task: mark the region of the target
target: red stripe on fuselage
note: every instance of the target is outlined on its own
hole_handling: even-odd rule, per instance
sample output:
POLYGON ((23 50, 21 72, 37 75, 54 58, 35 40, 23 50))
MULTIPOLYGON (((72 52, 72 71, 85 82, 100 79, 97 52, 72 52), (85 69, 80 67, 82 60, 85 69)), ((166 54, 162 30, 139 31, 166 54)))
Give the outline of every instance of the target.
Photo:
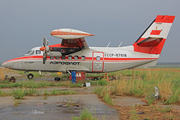
MULTIPOLYGON (((137 61, 142 60, 140 61, 145 60, 155 60, 159 58, 116 58, 104 57, 104 61, 103 58, 100 59, 100 62, 105 61, 103 62, 115 62, 122 61, 120 62, 124 61, 122 62, 133 61, 137 61)), ((26 60, 43 60, 43 56, 22 56, 24 57, 20 57, 9 60, 4 63, 15 61, 26 60)), ((51 60, 62 61, 83 61, 81 62, 85 61, 89 61, 89 63, 92 59, 92 57, 85 57, 85 60, 81 60, 81 57, 79 57, 79 60, 77 60, 71 59, 73 60, 68 60, 68 57, 66 57, 66 58, 62 60, 63 59, 50 59, 50 57, 47 57, 47 60, 51 60)), ((96 60, 96 58, 93 59, 96 60)))

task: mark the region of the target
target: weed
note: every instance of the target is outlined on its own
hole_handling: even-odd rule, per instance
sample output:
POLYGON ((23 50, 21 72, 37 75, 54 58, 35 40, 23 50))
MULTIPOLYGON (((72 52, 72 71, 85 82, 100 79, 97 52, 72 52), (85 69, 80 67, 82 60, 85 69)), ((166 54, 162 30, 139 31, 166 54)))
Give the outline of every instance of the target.
POLYGON ((49 97, 45 96, 44 95, 43 100, 47 100, 48 98, 49 97))
POLYGON ((106 100, 104 101, 111 105, 113 105, 112 99, 110 97, 109 93, 106 93, 104 97, 103 95, 103 99, 106 100))
POLYGON ((40 90, 36 90, 36 93, 34 93, 38 96, 41 96, 42 90, 38 89, 40 90))
POLYGON ((49 92, 48 94, 47 89, 45 89, 43 95, 49 95, 49 92))
POLYGON ((96 89, 95 87, 94 93, 98 94, 99 97, 101 95, 101 91, 105 88, 103 87, 99 87, 99 85, 96 89))
POLYGON ((80 82, 76 83, 72 83, 69 85, 71 88, 76 87, 83 87, 82 83, 80 82))
POLYGON ((145 99, 147 100, 149 106, 154 102, 155 98, 152 97, 150 98, 145 99))
POLYGON ((85 90, 89 89, 87 88, 87 87, 83 89, 85 90))
POLYGON ((1 89, 0 91, 0 96, 5 96, 5 91, 4 93, 1 89))
POLYGON ((12 94, 15 99, 23 99, 23 98, 26 94, 26 90, 20 89, 15 89, 17 90, 12 90, 12 94))
POLYGON ((29 89, 25 91, 26 93, 26 95, 30 95, 31 96, 35 94, 36 94, 36 90, 34 88, 30 88, 32 89, 29 89))
POLYGON ((89 112, 87 108, 84 108, 80 116, 78 117, 72 117, 72 120, 97 120, 97 118, 93 116, 91 112, 89 112))
POLYGON ((175 118, 175 116, 169 115, 171 116, 164 115, 166 116, 162 117, 168 120, 174 120, 175 118))
POLYGON ((101 86, 107 86, 108 82, 106 80, 102 79, 98 81, 98 84, 101 86))
POLYGON ((137 113, 134 106, 133 106, 131 110, 130 111, 131 116, 130 119, 135 120, 139 120, 140 119, 136 113, 137 113))
POLYGON ((106 116, 104 115, 102 116, 103 120, 105 120, 106 116))
POLYGON ((171 106, 163 108, 159 105, 158 107, 152 106, 152 109, 158 111, 162 113, 170 112, 172 109, 172 107, 171 106))
POLYGON ((21 100, 13 99, 14 103, 14 106, 19 106, 17 105, 21 104, 21 100))

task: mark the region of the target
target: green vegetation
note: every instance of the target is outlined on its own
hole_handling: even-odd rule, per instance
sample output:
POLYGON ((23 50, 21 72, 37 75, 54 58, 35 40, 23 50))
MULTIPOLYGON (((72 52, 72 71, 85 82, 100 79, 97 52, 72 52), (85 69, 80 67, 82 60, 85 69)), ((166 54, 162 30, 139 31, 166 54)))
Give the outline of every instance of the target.
POLYGON ((140 119, 136 113, 138 112, 136 111, 134 105, 130 111, 131 116, 130 119, 133 120, 139 120, 140 119))
POLYGON ((12 90, 12 94, 15 99, 23 99, 23 98, 26 94, 26 90, 18 89, 16 90, 12 90))
POLYGON ((152 106, 152 109, 158 111, 162 113, 170 112, 172 109, 171 105, 170 107, 167 107, 163 108, 159 105, 158 107, 152 106))
POLYGON ((7 93, 0 90, 0 96, 11 96, 11 95, 16 99, 23 99, 25 95, 26 96, 37 96, 35 95, 39 96, 43 96, 46 95, 44 96, 53 95, 60 95, 73 94, 77 94, 77 92, 68 90, 67 91, 63 91, 55 89, 54 89, 48 92, 45 88, 44 92, 41 91, 43 90, 37 90, 33 88, 29 89, 25 89, 19 88, 17 89, 12 89, 12 90, 11 92, 7 92, 7 93))
MULTIPOLYGON (((104 99, 106 102, 108 97, 110 100, 110 96, 115 95, 135 96, 138 97, 146 97, 149 105, 153 104, 153 103, 155 99, 154 98, 150 98, 148 97, 155 93, 154 92, 156 85, 159 89, 160 94, 159 98, 164 104, 168 104, 177 103, 180 101, 179 97, 180 91, 180 74, 179 72, 169 71, 165 71, 161 69, 152 70, 152 69, 142 69, 134 71, 134 78, 133 76, 129 78, 130 77, 124 77, 124 76, 119 80, 114 81, 110 82, 107 86, 101 87, 97 87, 94 92, 98 94, 99 97, 104 99)), ((129 73, 133 71, 131 70, 126 70, 122 72, 124 73, 123 74, 129 76, 129 73)), ((119 74, 122 74, 121 71, 119 74)))
MULTIPOLYGON (((142 97, 146 97, 149 104, 150 106, 155 100, 154 98, 150 99, 149 98, 153 93, 154 95, 154 88, 158 86, 160 94, 159 99, 163 101, 164 104, 167 104, 178 103, 180 99, 179 100, 180 88, 180 73, 174 70, 179 70, 178 68, 176 69, 168 68, 164 69, 156 68, 150 68, 148 69, 140 69, 130 70, 126 70, 115 72, 108 73, 108 75, 114 75, 114 76, 118 80, 116 80, 109 82, 103 79, 94 81, 87 81, 91 83, 91 86, 95 85, 96 86, 104 86, 102 87, 97 87, 95 91, 99 96, 101 98, 109 102, 107 103, 112 104, 110 100, 112 95, 120 95, 131 96, 142 97)), ((0 81, 0 88, 32 88, 27 90, 26 89, 26 94, 31 95, 41 95, 42 92, 44 92, 44 95, 49 95, 50 93, 45 90, 43 91, 35 90, 34 88, 42 88, 54 86, 58 86, 77 87, 83 87, 81 83, 72 84, 71 81, 62 81, 58 82, 52 81, 39 81, 27 80, 29 81, 24 81, 13 83, 5 81, 0 81)), ((104 73, 96 74, 91 74, 87 73, 86 76, 100 76, 105 75, 104 73)), ((12 93, 5 93, 2 91, 0 91, 0 96, 4 96, 12 93)), ((59 94, 58 91, 54 90, 51 94, 54 94, 54 95, 59 94)), ((18 94, 24 95, 23 94, 23 93, 18 92, 18 94)), ((51 75, 56 76, 56 73, 51 75)), ((20 74, 24 74, 21 71, 20 74)), ((65 78, 68 75, 64 75, 65 78)), ((12 94, 16 95, 16 92, 12 94)))
POLYGON ((103 79, 99 79, 101 80, 93 81, 88 81, 91 83, 92 87, 93 85, 98 86, 107 86, 108 84, 109 83, 105 80, 103 79))
POLYGON ((14 103, 14 106, 19 106, 17 105, 21 104, 21 100, 13 99, 14 103))
POLYGON ((39 81, 29 80, 27 81, 22 81, 14 83, 7 81, 1 81, 0 84, 0 88, 12 88, 16 87, 21 88, 42 88, 54 86, 62 86, 77 87, 82 87, 82 84, 78 83, 79 84, 73 84, 69 81, 63 82, 64 83, 52 81, 39 81))
POLYGON ((72 83, 69 85, 71 88, 78 87, 83 87, 85 85, 81 82, 77 82, 79 83, 72 83))
POLYGON ((78 117, 72 117, 72 120, 97 120, 97 118, 93 116, 91 112, 88 112, 90 111, 86 108, 84 108, 80 116, 78 117))

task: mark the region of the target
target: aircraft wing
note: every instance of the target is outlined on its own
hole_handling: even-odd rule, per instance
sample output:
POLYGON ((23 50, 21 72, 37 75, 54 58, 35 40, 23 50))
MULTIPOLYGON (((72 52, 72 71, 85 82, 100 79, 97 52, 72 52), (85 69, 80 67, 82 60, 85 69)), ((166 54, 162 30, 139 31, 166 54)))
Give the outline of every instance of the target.
POLYGON ((51 34, 52 36, 62 39, 61 45, 67 47, 77 47, 84 48, 88 48, 88 46, 84 38, 90 36, 94 36, 94 35, 89 33, 73 29, 69 29, 65 28, 67 29, 57 29, 52 31, 51 34))

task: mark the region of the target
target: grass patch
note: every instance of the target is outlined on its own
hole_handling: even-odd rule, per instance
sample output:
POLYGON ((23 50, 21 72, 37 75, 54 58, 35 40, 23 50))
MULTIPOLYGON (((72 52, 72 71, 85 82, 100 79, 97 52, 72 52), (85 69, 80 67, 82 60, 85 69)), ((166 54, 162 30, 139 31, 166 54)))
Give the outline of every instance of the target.
MULTIPOLYGON (((153 104, 154 98, 149 99, 148 97, 155 93, 154 92, 156 85, 159 89, 159 93, 160 93, 159 99, 165 104, 179 103, 180 101, 179 95, 180 93, 180 88, 179 90, 180 82, 180 73, 178 72, 168 71, 164 71, 161 69, 141 69, 136 72, 135 76, 131 78, 123 77, 122 76, 120 80, 116 80, 111 82, 106 86, 102 87, 97 87, 94 92, 98 94, 99 97, 104 99, 110 96, 114 95, 127 96, 146 97, 149 105, 153 104)), ((124 71, 128 73, 124 73, 122 74, 128 75, 130 72, 124 71)), ((132 70, 130 70, 131 71, 132 73, 132 70)))
POLYGON ((110 93, 106 93, 103 97, 103 98, 105 101, 106 102, 111 105, 113 105, 112 99, 111 98, 109 94, 110 93))
POLYGON ((156 106, 152 106, 152 109, 158 111, 162 113, 170 112, 172 109, 171 105, 170 107, 168 107, 162 108, 161 106, 155 107, 156 106))
POLYGON ((90 111, 86 108, 84 108, 79 117, 72 117, 72 120, 97 120, 97 118, 93 116, 91 112, 88 112, 90 111))
POLYGON ((12 90, 12 94, 15 99, 23 99, 23 98, 26 94, 26 90, 20 89, 15 89, 17 90, 12 90))
POLYGON ((108 84, 108 82, 106 80, 102 79, 101 80, 93 81, 88 81, 90 82, 92 86, 99 86, 97 85, 102 86, 107 86, 108 84))
POLYGON ((14 106, 19 106, 17 105, 21 104, 21 100, 13 99, 14 103, 14 106))
POLYGON ((130 115, 131 115, 130 119, 133 120, 139 120, 140 119, 136 113, 138 112, 136 111, 134 105, 131 110, 130 108, 130 115))
POLYGON ((79 83, 73 83, 69 84, 69 87, 73 88, 76 87, 80 87, 80 88, 84 86, 85 85, 81 82, 77 82, 79 83))
POLYGON ((0 96, 11 96, 11 95, 16 99, 23 99, 25 95, 26 96, 42 96, 57 95, 62 95, 73 94, 77 94, 77 92, 68 90, 67 91, 63 91, 55 89, 52 90, 48 92, 46 88, 42 93, 42 90, 37 90, 33 88, 29 89, 25 89, 19 88, 17 89, 12 89, 12 92, 7 92, 7 93, 0 90, 0 96))

